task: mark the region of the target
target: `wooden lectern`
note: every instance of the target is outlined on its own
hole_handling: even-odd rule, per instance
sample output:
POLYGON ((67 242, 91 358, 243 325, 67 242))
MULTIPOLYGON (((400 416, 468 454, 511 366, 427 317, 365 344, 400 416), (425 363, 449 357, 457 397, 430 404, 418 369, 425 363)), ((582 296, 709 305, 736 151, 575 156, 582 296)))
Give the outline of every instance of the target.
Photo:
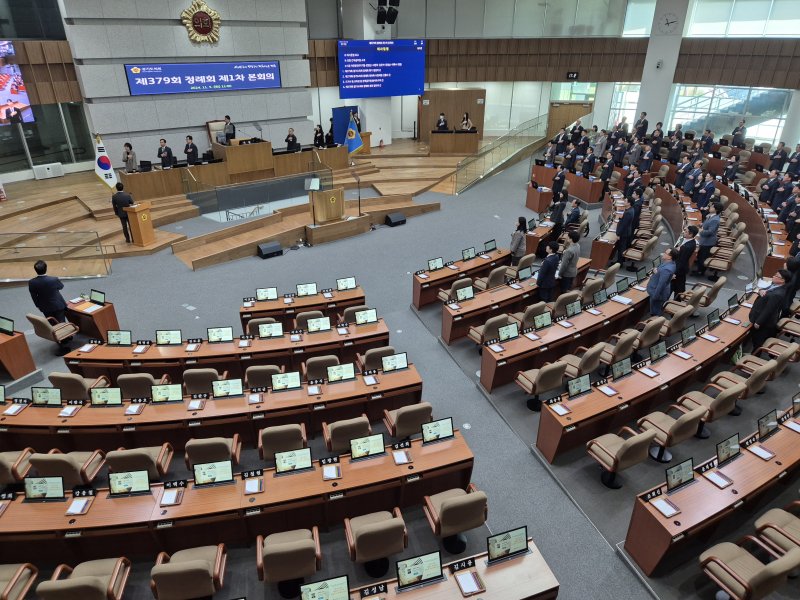
POLYGON ((345 212, 343 187, 335 189, 320 191, 310 191, 310 201, 314 224, 318 225, 334 221, 343 220, 345 212))
POLYGON ((123 209, 129 216, 130 228, 134 244, 143 247, 153 243, 155 239, 152 221, 150 212, 151 202, 141 202, 137 204, 123 209))

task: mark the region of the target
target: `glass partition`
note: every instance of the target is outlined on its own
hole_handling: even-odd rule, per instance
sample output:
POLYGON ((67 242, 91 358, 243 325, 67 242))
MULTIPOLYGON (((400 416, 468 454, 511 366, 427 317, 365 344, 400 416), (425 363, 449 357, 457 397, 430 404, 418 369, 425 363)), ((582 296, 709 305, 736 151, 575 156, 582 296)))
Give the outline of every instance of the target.
POLYGON ((102 243, 96 231, 78 231, 72 232, 62 231, 60 232, 14 232, 0 233, 0 281, 25 281, 34 276, 33 265, 36 260, 42 259, 48 262, 48 272, 61 278, 79 278, 104 277, 111 273, 111 256, 117 251, 115 245, 102 243))

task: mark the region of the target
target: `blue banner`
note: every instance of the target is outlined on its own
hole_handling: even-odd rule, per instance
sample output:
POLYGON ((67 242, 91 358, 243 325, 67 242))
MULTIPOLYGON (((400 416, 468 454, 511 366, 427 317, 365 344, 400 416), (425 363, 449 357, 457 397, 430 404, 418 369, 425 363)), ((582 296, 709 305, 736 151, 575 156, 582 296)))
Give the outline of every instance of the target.
POLYGON ((214 63, 185 63, 124 65, 131 96, 243 90, 254 89, 281 88, 279 61, 260 62, 214 63))

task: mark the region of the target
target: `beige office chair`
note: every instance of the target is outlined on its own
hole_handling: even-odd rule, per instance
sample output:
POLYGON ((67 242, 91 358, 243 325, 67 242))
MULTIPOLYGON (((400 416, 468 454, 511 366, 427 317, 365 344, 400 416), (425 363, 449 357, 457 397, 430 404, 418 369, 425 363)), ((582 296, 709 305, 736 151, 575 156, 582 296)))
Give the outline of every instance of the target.
POLYGON ((228 372, 225 370, 221 376, 215 368, 198 368, 196 369, 186 369, 183 374, 184 388, 186 395, 199 394, 212 394, 212 385, 214 381, 223 380, 228 379, 228 372))
POLYGON ((792 317, 787 317, 779 320, 778 323, 778 335, 783 335, 789 337, 792 341, 800 336, 800 321, 792 317))
POLYGON ((27 314, 26 317, 33 326, 35 335, 49 341, 51 341, 59 345, 57 355, 62 356, 69 352, 68 342, 73 336, 79 332, 79 328, 75 325, 69 322, 59 323, 53 318, 46 318, 39 315, 27 314))
POLYGON ((494 288, 504 284, 505 280, 506 267, 504 266, 493 268, 487 277, 476 278, 473 283, 473 287, 477 290, 485 290, 494 288))
POLYGON ((526 307, 524 311, 515 313, 509 315, 510 319, 516 321, 519 325, 519 329, 525 329, 534 326, 534 320, 536 316, 547 312, 547 303, 540 301, 526 307))
POLYGON ((270 461, 275 461, 275 452, 285 452, 305 448, 307 447, 307 440, 305 424, 302 423, 298 424, 291 424, 272 426, 261 429, 258 435, 258 446, 259 456, 261 460, 270 461))
POLYGON ((581 304, 584 305, 592 304, 594 301, 594 294, 603 289, 603 280, 598 278, 592 278, 585 281, 585 282, 581 290, 581 304))
POLYGON ((431 528, 436 536, 442 539, 443 546, 450 554, 461 554, 466 548, 466 541, 462 534, 466 531, 482 526, 486 521, 488 514, 488 503, 486 494, 478 489, 474 484, 470 483, 466 491, 460 488, 455 488, 423 498, 424 502, 423 508, 431 528))
POLYGON ((134 373, 130 374, 122 374, 117 377, 116 383, 120 390, 121 397, 126 399, 135 398, 148 398, 152 396, 152 386, 157 385, 161 385, 170 383, 170 377, 166 374, 162 375, 161 379, 157 381, 151 373, 134 373))
MULTIPOLYGON (((745 391, 738 399, 745 399, 762 392, 770 377, 777 367, 777 362, 773 359, 768 361, 763 365, 755 369, 752 374, 746 377, 730 371, 724 371, 714 374, 709 380, 703 391, 711 390, 715 393, 719 393, 732 387, 738 385, 744 385, 745 391)), ((737 406, 729 413, 734 416, 741 414, 741 408, 737 406)))
POLYGON ((694 287, 678 295, 679 300, 670 300, 666 302, 663 308, 663 312, 671 318, 676 312, 688 306, 692 308, 692 316, 696 313, 700 303, 704 295, 705 291, 705 287, 694 287))
POLYGON ((757 519, 755 523, 757 536, 780 553, 783 554, 800 547, 800 519, 794 513, 800 512, 800 501, 795 501, 783 509, 779 508, 773 508, 757 519))
POLYGON ((350 452, 350 439, 365 437, 371 435, 371 428, 368 417, 364 414, 360 415, 362 416, 351 419, 342 420, 331 423, 323 422, 322 427, 324 441, 327 449, 334 454, 338 455, 350 452))
POLYGON ((635 350, 635 345, 639 335, 638 331, 634 329, 628 329, 611 337, 615 342, 614 344, 603 342, 603 348, 600 358, 600 362, 606 365, 606 371, 610 370, 611 365, 623 359, 631 356, 635 350))
POLYGON ((520 270, 524 269, 528 267, 532 267, 536 259, 536 254, 535 253, 531 254, 528 254, 521 257, 519 263, 515 266, 510 266, 506 268, 505 277, 512 279, 516 279, 520 270))
POLYGON ((715 390, 715 395, 706 394, 706 390, 711 391, 707 386, 701 391, 690 391, 681 396, 676 403, 690 411, 703 407, 707 411, 698 426, 695 437, 706 439, 711 435, 705 424, 715 421, 719 418, 729 414, 736 409, 736 401, 746 393, 746 386, 742 384, 736 384, 722 391, 715 390))
POLYGON ((560 317, 566 315, 566 309, 567 305, 581 299, 581 292, 578 290, 570 290, 559 295, 554 304, 548 304, 548 308, 554 318, 560 317))
POLYGON ((366 305, 359 305, 355 306, 347 307, 339 317, 340 321, 339 322, 355 323, 356 319, 356 313, 361 311, 368 310, 370 307, 366 305))
POLYGON ((755 179, 757 175, 756 171, 752 170, 747 170, 741 177, 740 181, 743 186, 747 188, 753 186, 755 179))
POLYGON ((541 410, 541 402, 539 398, 542 393, 562 389, 564 374, 569 363, 558 361, 553 363, 547 363, 540 368, 523 371, 518 371, 515 382, 525 393, 534 397, 528 399, 526 403, 529 410, 536 411, 541 410))
POLYGON ((182 550, 170 555, 165 552, 160 552, 151 571, 150 588, 156 600, 189 600, 211 596, 222 589, 227 556, 225 544, 219 544, 182 550))
MULTIPOLYGON (((669 165, 663 164, 659 167, 659 168, 656 174, 656 177, 663 179, 668 175, 669 171, 669 165)), ((649 189, 651 188, 646 188, 649 189)))
POLYGON ((620 263, 615 263, 604 270, 598 270, 596 274, 599 277, 602 273, 603 279, 603 284, 602 289, 607 289, 615 285, 616 281, 617 275, 620 269, 620 263))
POLYGON ((693 307, 689 305, 689 306, 678 308, 671 318, 663 324, 659 335, 663 338, 668 338, 679 333, 686 328, 688 319, 690 318, 694 311, 693 307))
POLYGON ((611 174, 608 181, 609 183, 609 189, 618 190, 617 185, 621 179, 621 175, 618 171, 614 170, 611 174))
POLYGON ((27 447, 20 451, 14 451, 0 452, 0 486, 15 484, 21 482, 28 473, 31 467, 29 460, 34 451, 32 447, 27 447))
POLYGON ((439 289, 437 293, 437 298, 442 302, 446 302, 457 299, 457 290, 469 287, 473 285, 473 280, 469 277, 462 277, 464 278, 457 279, 452 283, 449 289, 439 289))
POLYGON ((660 333, 666 322, 665 317, 658 317, 652 317, 637 325, 638 333, 636 341, 634 343, 634 347, 637 351, 644 348, 648 348, 662 339, 660 333))
POLYGON ((40 583, 36 589, 37 595, 43 600, 121 600, 123 596, 131 568, 131 561, 124 557, 88 561, 78 564, 74 569, 65 564, 61 564, 57 567, 50 580, 40 583))
POLYGON ((268 324, 277 323, 276 319, 269 317, 264 317, 262 318, 257 318, 249 320, 247 324, 247 334, 258 337, 259 335, 259 326, 263 324, 268 324))
POLYGON ((307 311, 298 313, 295 319, 295 329, 306 331, 307 330, 308 320, 312 319, 316 319, 324 317, 324 315, 321 311, 317 310, 307 311))
POLYGON ((637 432, 626 426, 621 429, 618 434, 611 433, 602 435, 586 443, 586 449, 589 456, 598 462, 602 469, 601 482, 610 489, 618 489, 623 486, 617 481, 617 474, 646 460, 650 443, 655 439, 656 431, 637 432), (630 436, 623 438, 623 434, 630 436))
POLYGON ((301 529, 275 533, 265 536, 259 535, 256 540, 257 562, 257 569, 259 580, 277 584, 281 596, 285 598, 300 596, 300 583, 303 578, 313 575, 321 568, 322 557, 318 529, 315 525, 311 530, 301 529))
POLYGON ((247 368, 245 372, 245 386, 249 389, 265 387, 270 387, 272 384, 271 376, 283 372, 283 368, 276 365, 254 365, 247 368))
POLYGON ((625 259, 637 262, 646 260, 655 245, 658 241, 658 237, 652 236, 646 241, 641 249, 636 248, 632 246, 627 249, 623 252, 623 256, 625 259))
POLYGON ((301 366, 301 375, 305 381, 312 380, 327 379, 327 367, 341 364, 337 355, 325 355, 307 359, 301 366))
MULTIPOLYGON (((766 354, 772 358, 776 358, 784 352, 797 345, 795 342, 789 342, 776 338, 768 338, 760 348, 756 349, 752 354, 756 356, 763 354, 766 354)), ((794 363, 800 361, 800 346, 794 356, 790 357, 788 362, 794 363)))
POLYGON ((52 449, 48 454, 33 453, 29 458, 30 464, 35 470, 38 476, 45 477, 63 477, 63 489, 71 489, 77 486, 86 485, 91 485, 98 473, 105 463, 105 454, 101 449, 93 452, 72 452, 64 454, 57 449, 52 449))
POLYGON ((432 405, 427 402, 421 402, 419 403, 402 407, 393 411, 384 410, 383 422, 391 437, 398 439, 403 439, 408 438, 415 434, 420 433, 422 424, 432 421, 432 405))
POLYGON ((30 563, 23 563, 19 564, 6 564, 0 565, 0 599, 5 600, 23 600, 35 581, 38 575, 38 569, 30 563))
POLYGON ((470 327, 468 334, 468 338, 478 345, 480 350, 482 345, 489 340, 498 338, 499 334, 499 328, 508 325, 511 321, 509 314, 502 314, 490 318, 481 326, 476 326, 470 327))
POLYGON ((765 353, 776 361, 776 368, 770 376, 770 380, 782 374, 789 362, 795 360, 800 349, 800 344, 794 343, 783 345, 780 351, 771 353, 768 349, 763 346, 754 350, 754 353, 745 355, 736 362, 735 369, 746 374, 752 374, 760 367, 764 366, 769 359, 765 359, 758 356, 761 353, 765 353))
POLYGON ((704 406, 689 410, 679 405, 670 405, 665 412, 655 411, 639 419, 636 425, 643 431, 655 431, 656 435, 653 441, 654 445, 649 452, 651 458, 662 463, 669 463, 672 459, 672 455, 668 449, 677 445, 695 435, 707 411, 704 406), (675 418, 668 413, 672 410, 677 412, 681 415, 675 418))
MULTIPOLYGON (((790 573, 800 567, 800 548, 796 548, 768 563, 763 563, 752 554, 739 545, 723 541, 700 555, 700 567, 709 578, 734 600, 757 600, 766 597, 784 585, 790 573)), ((751 536, 746 536, 741 542, 756 540, 751 536)), ((772 551, 773 558, 778 555, 772 551)), ((765 545, 760 544, 762 551, 765 545)))
POLYGON ((713 256, 705 260, 705 267, 712 270, 712 274, 708 277, 711 281, 717 281, 719 276, 719 272, 728 271, 732 269, 737 259, 745 248, 745 245, 740 243, 728 254, 723 257, 713 256))
POLYGON ((368 349, 363 355, 359 354, 356 355, 356 364, 361 372, 382 369, 382 360, 384 357, 393 355, 397 353, 393 346, 384 346, 382 347, 368 349))
POLYGON ((108 378, 104 376, 93 378, 85 378, 79 375, 72 373, 63 373, 53 372, 47 377, 54 388, 58 388, 61 392, 62 401, 76 400, 89 401, 90 389, 96 387, 100 388, 109 386, 110 382, 108 378))
POLYGON ((131 449, 119 448, 106 454, 106 463, 111 472, 147 471, 150 481, 159 480, 167 474, 174 452, 173 446, 166 442, 160 446, 144 447, 131 449))
POLYGON ((193 468, 193 465, 231 460, 233 465, 238 465, 242 446, 238 433, 235 433, 232 438, 215 437, 198 439, 194 438, 187 441, 185 445, 185 463, 190 472, 193 468))
POLYGON ((345 518, 344 523, 345 532, 350 558, 354 562, 363 563, 367 574, 374 578, 383 577, 390 567, 389 556, 403 552, 408 545, 408 536, 404 520, 398 507, 394 507, 393 512, 382 511, 351 518, 345 518))
POLYGON ((558 362, 566 363, 566 369, 564 375, 564 379, 572 379, 587 374, 591 374, 599 368, 600 364, 600 358, 605 346, 604 342, 599 342, 588 348, 581 346, 576 349, 575 354, 567 354, 561 357, 558 362))

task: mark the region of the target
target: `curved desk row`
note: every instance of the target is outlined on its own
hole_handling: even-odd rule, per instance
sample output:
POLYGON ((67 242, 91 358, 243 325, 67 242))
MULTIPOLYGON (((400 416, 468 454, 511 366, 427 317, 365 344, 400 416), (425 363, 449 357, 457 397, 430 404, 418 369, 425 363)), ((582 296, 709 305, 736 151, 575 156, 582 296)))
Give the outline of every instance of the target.
MULTIPOLYGON (((570 196, 576 197, 589 204, 601 202, 604 182, 593 176, 591 180, 575 173, 567 172, 566 179, 570 184, 568 191, 570 196)), ((538 182, 538 184, 551 188, 553 179, 557 172, 555 167, 550 167, 535 165, 532 171, 532 179, 538 182)))
POLYGON ((319 310, 327 316, 333 316, 348 307, 361 305, 365 305, 365 293, 360 286, 353 289, 341 291, 332 290, 328 298, 323 292, 312 296, 295 297, 291 298, 291 303, 286 303, 286 299, 281 295, 276 300, 253 301, 251 306, 244 305, 238 310, 243 332, 247 334, 247 324, 252 319, 265 318, 270 317, 283 324, 285 329, 290 329, 293 325, 296 315, 302 312, 319 310))
POLYGON ((490 257, 486 260, 479 255, 472 259, 453 261, 452 267, 446 267, 433 271, 416 272, 413 276, 412 305, 419 310, 422 306, 439 301, 437 296, 439 289, 448 288, 457 279, 468 276, 473 278, 487 275, 494 267, 510 264, 511 257, 509 249, 499 249, 482 255, 490 257))

